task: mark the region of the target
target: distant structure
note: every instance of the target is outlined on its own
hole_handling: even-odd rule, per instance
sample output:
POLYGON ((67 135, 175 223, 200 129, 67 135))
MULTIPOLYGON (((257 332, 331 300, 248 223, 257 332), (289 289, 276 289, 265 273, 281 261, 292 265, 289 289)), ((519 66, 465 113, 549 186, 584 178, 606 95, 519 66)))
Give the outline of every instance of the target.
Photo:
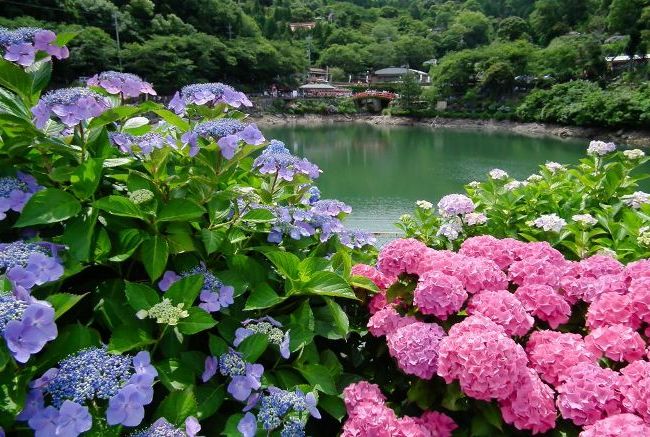
POLYGON ((316 22, 296 22, 294 23, 289 23, 290 31, 294 32, 298 30, 311 30, 315 28, 316 24, 316 22))
POLYGON ((326 69, 311 67, 313 68, 309 68, 308 74, 306 82, 309 83, 327 83, 331 82, 331 76, 328 68, 324 68, 326 69))
POLYGON ((400 82, 403 76, 409 73, 415 75, 420 83, 424 85, 431 83, 431 79, 428 73, 418 70, 401 67, 390 67, 375 71, 370 77, 370 83, 383 83, 400 82))
POLYGON ((626 68, 632 64, 639 65, 648 62, 650 59, 650 53, 645 55, 634 55, 633 60, 629 55, 625 55, 611 56, 605 58, 609 68, 613 71, 619 71, 626 68))
POLYGON ((351 91, 343 88, 339 88, 327 83, 309 83, 299 87, 300 92, 303 97, 347 97, 352 95, 351 91))
POLYGON ((425 66, 436 66, 438 63, 438 61, 435 57, 424 62, 423 63, 422 65, 425 66))

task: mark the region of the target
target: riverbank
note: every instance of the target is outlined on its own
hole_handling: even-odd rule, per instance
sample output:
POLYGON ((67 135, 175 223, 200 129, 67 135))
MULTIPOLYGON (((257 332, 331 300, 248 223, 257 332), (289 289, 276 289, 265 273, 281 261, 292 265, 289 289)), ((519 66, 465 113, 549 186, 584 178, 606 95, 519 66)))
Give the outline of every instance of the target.
POLYGON ((381 126, 420 126, 434 128, 447 128, 481 130, 498 131, 505 131, 528 136, 551 136, 565 138, 574 138, 597 139, 622 143, 638 147, 650 147, 650 130, 622 130, 614 131, 609 129, 578 127, 536 123, 524 123, 508 121, 443 118, 441 117, 421 119, 375 115, 320 115, 310 114, 304 115, 264 114, 250 117, 260 126, 303 125, 345 123, 364 123, 381 126))

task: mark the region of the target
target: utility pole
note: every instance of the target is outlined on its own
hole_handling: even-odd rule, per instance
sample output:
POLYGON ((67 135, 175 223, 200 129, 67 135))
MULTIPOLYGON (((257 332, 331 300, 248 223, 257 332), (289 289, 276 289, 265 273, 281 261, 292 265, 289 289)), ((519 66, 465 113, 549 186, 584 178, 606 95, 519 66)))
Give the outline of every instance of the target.
POLYGON ((118 57, 119 69, 121 71, 123 71, 121 55, 121 50, 119 34, 117 12, 113 12, 113 15, 115 31, 117 47, 117 53, 118 57))
POLYGON ((232 27, 230 23, 228 25, 228 32, 229 40, 232 40, 232 27))
POLYGON ((312 37, 313 36, 309 35, 306 38, 307 44, 307 48, 308 64, 310 68, 311 66, 311 45, 312 37))

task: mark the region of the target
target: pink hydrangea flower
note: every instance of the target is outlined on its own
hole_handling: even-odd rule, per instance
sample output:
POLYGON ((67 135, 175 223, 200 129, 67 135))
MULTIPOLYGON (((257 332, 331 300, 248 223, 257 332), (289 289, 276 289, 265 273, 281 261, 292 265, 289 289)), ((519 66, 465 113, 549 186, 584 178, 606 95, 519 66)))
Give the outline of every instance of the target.
POLYGON ((414 420, 421 428, 424 432, 424 437, 451 437, 454 430, 458 428, 457 424, 448 416, 442 413, 434 411, 427 411, 418 418, 414 418, 414 420))
POLYGON ((383 405, 377 405, 370 402, 361 402, 349 413, 349 417, 343 427, 341 437, 393 437, 399 434, 399 423, 393 410, 383 405))
POLYGON ((496 323, 504 327, 506 334, 510 336, 523 336, 531 329, 534 323, 534 319, 527 313, 522 304, 513 294, 505 290, 498 291, 486 291, 473 296, 467 307, 468 314, 481 314, 489 318, 496 323))
POLYGON ((561 279, 564 273, 565 266, 564 262, 559 264, 555 263, 551 261, 541 260, 534 258, 525 258, 515 262, 510 267, 508 277, 512 282, 520 286, 534 284, 550 286, 554 288, 558 287, 561 279))
POLYGON ((629 281, 640 278, 645 277, 650 277, 650 260, 646 259, 642 259, 631 263, 625 266, 624 272, 627 277, 629 281))
POLYGON ((629 289, 629 297, 631 301, 632 310, 638 318, 646 323, 650 323, 650 276, 645 277, 639 277, 632 280, 629 289))
POLYGON ((359 381, 361 382, 351 384, 344 389, 343 392, 344 401, 348 412, 353 411, 360 403, 365 402, 377 405, 383 405, 386 399, 382 393, 378 385, 370 383, 366 381, 359 381))
POLYGON ((390 355, 395 358, 400 369, 406 373, 417 376, 423 379, 431 379, 435 374, 437 369, 438 353, 438 348, 441 340, 445 335, 444 330, 438 325, 434 323, 413 322, 387 334, 387 343, 390 355))
POLYGON ((519 246, 525 244, 516 240, 508 238, 504 239, 498 239, 490 235, 483 235, 472 237, 464 241, 461 245, 459 253, 466 256, 477 258, 486 258, 495 262, 504 272, 517 258, 516 252, 519 246))
POLYGON ((401 327, 418 321, 412 317, 403 317, 397 312, 393 306, 386 306, 373 315, 369 320, 367 327, 372 335, 376 337, 384 336, 396 330, 401 327))
POLYGON ((641 359, 645 354, 645 343, 639 334, 634 330, 628 326, 620 324, 610 326, 600 327, 594 330, 584 339, 587 349, 599 358, 603 356, 618 362, 626 361, 631 362, 641 359))
POLYGON ((591 329, 618 324, 624 324, 636 330, 640 325, 640 321, 634 310, 630 295, 623 295, 612 292, 608 292, 600 295, 589 307, 586 320, 586 326, 591 329))
POLYGON ((583 431, 579 434, 579 437, 621 437, 646 436, 650 436, 650 426, 644 423, 642 419, 632 414, 626 413, 621 413, 605 418, 594 423, 593 425, 585 427, 583 431))
POLYGON ((415 239, 398 239, 389 243, 383 247, 379 254, 377 263, 379 271, 390 277, 396 277, 403 273, 417 274, 418 265, 424 253, 429 250, 425 244, 415 239))
POLYGON ((557 387, 558 396, 557 405, 563 417, 580 426, 593 424, 598 421, 611 415, 622 413, 622 397, 618 389, 619 375, 611 369, 600 368, 597 364, 587 363, 580 363, 570 369, 563 377, 563 383, 557 387))
MULTIPOLYGON (((503 400, 512 394, 527 371, 527 359, 524 350, 510 338, 497 330, 485 330, 480 328, 484 324, 472 322, 469 329, 459 329, 460 335, 450 335, 442 339, 438 353, 438 373, 448 384, 457 379, 464 393, 471 397, 481 400, 488 400, 492 399, 503 400), (478 325, 479 329, 471 328, 478 325)), ((464 325, 465 321, 456 325, 464 325)))
POLYGON ((552 247, 549 243, 544 241, 545 242, 534 242, 516 245, 516 254, 518 260, 529 259, 535 259, 539 261, 546 261, 558 266, 563 264, 566 262, 562 253, 552 247))
POLYGON ((613 293, 626 294, 628 287, 626 281, 626 277, 622 274, 611 274, 609 275, 603 275, 590 282, 587 282, 587 286, 584 290, 583 296, 582 298, 585 302, 590 303, 596 300, 602 294, 613 292, 613 293))
POLYGON ((556 420, 557 412, 554 400, 554 391, 542 381, 536 372, 529 368, 527 377, 523 378, 521 383, 509 397, 499 403, 503 418, 505 422, 514 426, 520 430, 528 430, 535 434, 546 432, 554 428, 556 420))
POLYGON ((594 363, 597 359, 587 348, 581 336, 577 334, 565 333, 547 330, 537 331, 532 333, 526 346, 526 351, 532 367, 540 376, 544 381, 556 387, 560 383, 560 379, 574 366, 580 363, 594 363))
POLYGON ((598 278, 604 275, 615 275, 623 272, 624 267, 618 260, 606 255, 595 255, 580 261, 583 272, 582 276, 590 276, 596 278, 598 278))
POLYGON ((506 335, 504 327, 496 323, 487 317, 481 314, 475 314, 466 318, 460 323, 454 324, 450 329, 448 335, 453 336, 459 336, 469 334, 477 334, 483 331, 488 332, 492 331, 506 335))
POLYGON ((396 280, 396 278, 387 276, 382 273, 374 267, 369 265, 361 264, 357 264, 352 267, 351 272, 352 275, 362 276, 367 278, 371 280, 379 289, 386 289, 390 287, 396 280))
POLYGON ((560 325, 568 322, 571 314, 571 307, 568 302, 551 287, 547 285, 539 284, 532 284, 519 287, 514 294, 519 299, 526 311, 539 319, 548 323, 551 328, 555 329, 560 325))
POLYGON ((414 293, 414 304, 422 314, 433 315, 445 321, 448 316, 457 313, 462 307, 468 296, 461 281, 455 277, 436 271, 431 271, 421 275, 414 293))
POLYGON ((479 258, 463 257, 453 268, 452 275, 460 279, 467 292, 472 294, 484 291, 494 291, 506 289, 508 285, 508 281, 505 274, 496 263, 486 258, 479 258))
POLYGON ((451 274, 455 265, 465 257, 457 253, 445 250, 435 250, 429 248, 421 253, 420 260, 415 272, 418 275, 422 275, 428 272, 435 271, 441 272, 447 274, 451 274))
POLYGON ((650 423, 650 362, 638 360, 632 363, 621 370, 621 377, 619 381, 619 388, 623 397, 622 401, 624 409, 628 412, 635 413, 639 415, 646 421, 650 423))
POLYGON ((370 314, 373 315, 388 305, 387 298, 385 293, 378 293, 371 298, 368 304, 368 309, 370 314))

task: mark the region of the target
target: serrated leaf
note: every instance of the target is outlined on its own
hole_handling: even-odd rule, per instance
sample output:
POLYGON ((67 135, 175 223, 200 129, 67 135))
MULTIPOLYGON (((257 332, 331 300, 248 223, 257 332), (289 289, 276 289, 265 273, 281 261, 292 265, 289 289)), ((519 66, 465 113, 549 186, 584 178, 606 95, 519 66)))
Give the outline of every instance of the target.
POLYGON ((119 325, 114 331, 108 345, 108 350, 117 353, 123 353, 134 349, 143 347, 154 343, 155 341, 148 332, 140 328, 126 325, 119 325))
POLYGON ((144 284, 125 281, 125 294, 129 304, 136 312, 140 310, 147 310, 161 301, 159 295, 155 290, 144 284))
POLYGON ((161 222, 174 221, 188 221, 200 218, 205 213, 205 209, 197 203, 187 199, 171 199, 167 204, 163 205, 157 216, 157 221, 161 222))
POLYGON ((46 297, 46 300, 51 303, 55 311, 55 320, 57 319, 69 310, 89 293, 85 293, 81 295, 77 295, 68 293, 59 293, 57 294, 52 294, 46 297))
POLYGON ((244 359, 249 362, 256 362, 259 357, 264 353, 268 346, 268 337, 264 334, 253 334, 242 341, 242 343, 236 348, 239 352, 243 353, 244 359))
POLYGON ((22 227, 59 222, 65 220, 78 214, 81 209, 81 204, 74 196, 61 190, 52 188, 48 188, 35 193, 29 200, 23 209, 19 218, 15 225, 17 227, 22 227))
POLYGON ((197 333, 214 327, 217 323, 211 315, 203 309, 195 307, 192 307, 188 309, 189 316, 180 320, 178 323, 178 328, 181 333, 188 335, 192 335, 197 333))
POLYGON ((195 275, 190 275, 182 278, 171 285, 169 289, 165 294, 165 297, 169 299, 176 304, 182 303, 185 308, 190 308, 198 296, 203 286, 204 278, 200 273, 195 275))
POLYGON ((198 409, 196 399, 194 393, 194 386, 191 386, 182 391, 172 391, 161 403, 156 412, 156 415, 160 417, 164 417, 171 423, 180 427, 188 416, 196 416, 198 409))

